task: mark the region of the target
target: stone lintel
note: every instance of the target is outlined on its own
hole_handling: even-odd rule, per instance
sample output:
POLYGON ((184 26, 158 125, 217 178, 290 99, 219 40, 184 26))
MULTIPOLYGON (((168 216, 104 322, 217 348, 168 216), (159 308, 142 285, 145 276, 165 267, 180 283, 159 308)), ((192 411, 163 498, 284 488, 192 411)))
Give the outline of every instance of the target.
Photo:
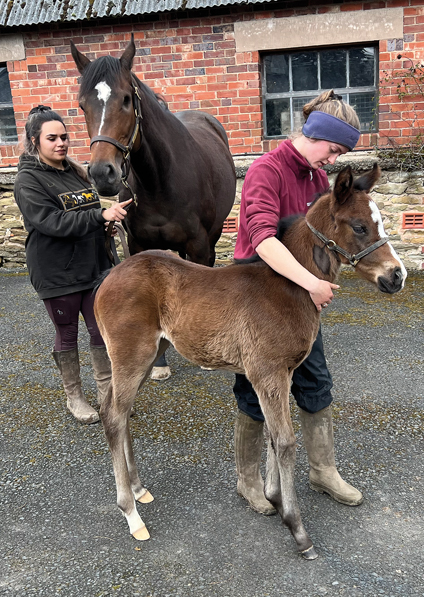
POLYGON ((284 50, 292 48, 310 48, 315 46, 342 45, 353 43, 373 42, 383 39, 403 38, 403 8, 391 8, 362 11, 336 12, 319 15, 306 15, 295 17, 282 18, 256 19, 249 21, 241 21, 234 24, 236 47, 237 52, 268 50, 284 50))

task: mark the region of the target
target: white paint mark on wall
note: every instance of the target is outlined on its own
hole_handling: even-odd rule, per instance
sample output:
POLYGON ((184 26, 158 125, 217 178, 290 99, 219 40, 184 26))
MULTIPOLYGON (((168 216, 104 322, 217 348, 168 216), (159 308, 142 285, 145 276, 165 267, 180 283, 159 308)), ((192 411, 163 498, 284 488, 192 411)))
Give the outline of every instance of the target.
POLYGON ((111 88, 103 81, 94 86, 98 94, 98 98, 100 102, 103 102, 103 109, 98 134, 99 135, 101 134, 101 130, 103 126, 105 117, 106 107, 107 102, 111 95, 111 88))

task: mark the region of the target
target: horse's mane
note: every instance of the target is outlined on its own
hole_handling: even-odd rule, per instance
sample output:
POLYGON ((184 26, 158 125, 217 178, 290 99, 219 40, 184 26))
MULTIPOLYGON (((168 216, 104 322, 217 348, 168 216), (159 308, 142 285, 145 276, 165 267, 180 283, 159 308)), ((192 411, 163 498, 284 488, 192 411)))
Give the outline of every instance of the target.
MULTIPOLYGON (((304 215, 302 214, 294 214, 281 219, 278 223, 277 227, 277 231, 275 236, 278 240, 282 241, 284 236, 289 228, 301 217, 304 215)), ((245 264, 259 262, 263 261, 259 255, 255 253, 255 255, 249 258, 243 259, 234 259, 234 264, 245 264)))
MULTIPOLYGON (((119 59, 111 56, 102 56, 88 64, 84 71, 81 82, 80 91, 80 96, 85 96, 94 89, 97 84, 103 81, 112 88, 116 82, 116 80, 123 71, 121 63, 119 59)), ((134 73, 131 73, 132 78, 139 88, 146 94, 157 101, 164 109, 168 110, 168 105, 162 95, 156 93, 136 77, 134 73)))

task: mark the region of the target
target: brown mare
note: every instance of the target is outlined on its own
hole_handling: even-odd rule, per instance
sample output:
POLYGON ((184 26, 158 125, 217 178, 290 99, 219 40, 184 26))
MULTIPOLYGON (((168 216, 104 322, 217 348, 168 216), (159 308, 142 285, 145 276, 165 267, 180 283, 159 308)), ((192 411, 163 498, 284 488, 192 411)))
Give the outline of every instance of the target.
MULTIPOLYGON (((96 317, 112 363, 112 382, 107 399, 101 406, 100 413, 111 452, 117 489, 117 503, 127 520, 132 535, 137 539, 147 539, 149 534, 136 509, 136 501, 145 503, 154 499, 141 483, 136 469, 129 428, 129 416, 135 397, 157 358, 171 342, 180 354, 197 365, 246 374, 257 392, 269 432, 265 496, 273 503, 295 539, 298 549, 306 559, 314 559, 317 554, 302 523, 294 487, 295 440, 289 412, 289 394, 292 372, 308 354, 319 328, 319 314, 306 291, 275 272, 260 260, 214 269, 191 263, 159 250, 134 255, 112 270, 99 287, 95 302, 96 317)), ((367 194, 380 175, 377 164, 372 171, 354 181, 349 166, 338 175, 333 192, 328 192, 315 202, 305 217, 298 217, 283 233, 282 241, 302 264, 319 278, 334 282, 341 263, 352 263, 360 275, 376 285, 381 292, 395 293, 403 287, 407 272, 386 237, 378 208, 367 194)))
POLYGON ((236 175, 225 130, 218 120, 205 112, 189 110, 173 114, 151 89, 140 81, 131 71, 135 50, 133 37, 120 58, 104 56, 92 62, 71 43, 72 56, 82 77, 79 98, 91 140, 91 160, 87 171, 101 196, 114 196, 119 192, 121 202, 135 195, 136 200, 129 210, 125 223, 127 229, 129 252, 133 254, 149 249, 170 249, 178 252, 180 256, 196 263, 213 266, 215 261, 215 246, 221 234, 224 221, 232 208, 235 196, 236 175))

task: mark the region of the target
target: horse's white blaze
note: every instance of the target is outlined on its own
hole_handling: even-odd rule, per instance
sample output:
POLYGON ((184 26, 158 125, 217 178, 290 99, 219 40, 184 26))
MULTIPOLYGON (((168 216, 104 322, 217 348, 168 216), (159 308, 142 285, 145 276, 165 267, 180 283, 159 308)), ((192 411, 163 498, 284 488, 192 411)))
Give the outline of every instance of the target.
POLYGON ((103 126, 105 117, 106 107, 107 102, 111 95, 111 89, 109 85, 103 81, 94 86, 97 91, 99 101, 103 103, 103 109, 98 134, 99 135, 101 134, 101 130, 103 126))
MULTIPOLYGON (((372 219, 378 226, 378 231, 380 238, 387 236, 382 219, 380 211, 376 204, 372 199, 369 203, 371 211, 372 219)), ((401 269, 402 275, 402 289, 404 286, 407 275, 407 271, 402 261, 397 254, 395 250, 390 242, 387 242, 388 245, 393 256, 398 262, 401 269)))

